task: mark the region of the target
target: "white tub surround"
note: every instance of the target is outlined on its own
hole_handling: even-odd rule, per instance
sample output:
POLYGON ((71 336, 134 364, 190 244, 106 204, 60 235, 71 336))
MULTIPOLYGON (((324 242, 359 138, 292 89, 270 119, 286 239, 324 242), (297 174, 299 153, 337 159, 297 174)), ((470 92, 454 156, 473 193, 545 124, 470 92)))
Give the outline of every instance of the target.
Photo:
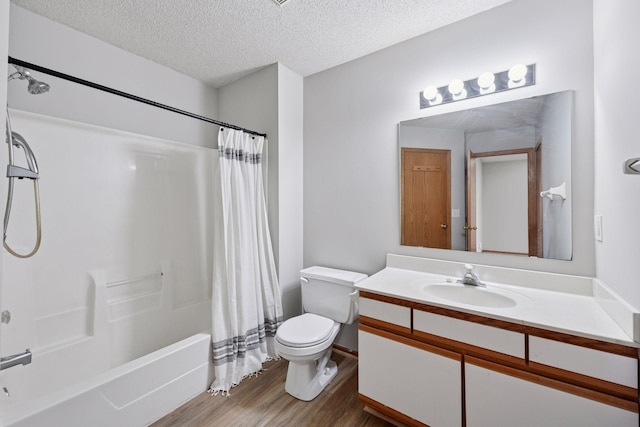
POLYGON ((476 265, 475 272, 485 286, 477 287, 456 283, 465 274, 465 265, 460 263, 394 255, 388 255, 386 268, 356 285, 360 289, 359 366, 359 394, 366 405, 409 425, 462 425, 463 419, 468 426, 515 425, 529 426, 544 425, 554 426, 569 425, 594 426, 604 425, 639 426, 638 391, 639 342, 634 341, 634 321, 639 314, 600 282, 590 278, 476 265), (439 373, 461 371, 462 377, 449 375, 442 377, 439 373), (387 392, 399 389, 411 390, 401 394, 387 392), (411 396, 431 396, 427 399, 412 400, 411 396))
MULTIPOLYGON (((57 412, 62 418, 42 414, 43 419, 58 421, 30 425, 66 425, 75 420, 85 420, 84 425, 98 425, 84 416, 94 411, 94 406, 111 405, 75 396, 75 391, 123 369, 123 365, 166 347, 210 328, 211 310, 210 292, 213 231, 209 221, 213 196, 212 172, 215 167, 214 150, 10 109, 13 128, 27 139, 37 158, 41 173, 40 188, 43 234, 42 246, 36 256, 24 261, 3 253, 2 290, 3 309, 12 311, 11 323, 2 325, 2 356, 19 353, 29 348, 33 355, 31 364, 0 371, 0 390, 7 388, 9 395, 0 393, 0 423, 10 424, 36 413, 45 413, 55 400, 55 407, 74 408, 74 412, 57 412), (62 396, 73 397, 73 403, 62 403, 62 396)), ((34 244, 33 194, 29 183, 17 181, 10 225, 10 243, 21 252, 34 244)), ((193 369, 186 365, 166 370, 168 376, 152 374, 135 386, 127 384, 106 400, 123 410, 166 383, 171 383, 193 369)), ((119 422, 121 415, 113 415, 110 425, 140 425, 140 422, 119 422)), ((153 397, 153 406, 168 408, 153 397)), ((210 356, 207 344, 202 357, 210 356)), ((200 392, 206 389, 206 374, 200 392)), ((96 419, 105 413, 96 410, 96 419)))

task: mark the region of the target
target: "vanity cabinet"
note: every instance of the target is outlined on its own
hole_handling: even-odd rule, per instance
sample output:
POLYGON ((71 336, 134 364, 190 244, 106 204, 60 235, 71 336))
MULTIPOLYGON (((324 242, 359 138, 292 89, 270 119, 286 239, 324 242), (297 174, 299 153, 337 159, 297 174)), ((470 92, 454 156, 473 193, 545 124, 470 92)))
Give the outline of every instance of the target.
POLYGON ((431 426, 462 426, 461 379, 462 368, 460 355, 430 346, 411 342, 407 340, 403 342, 385 337, 378 333, 370 333, 366 327, 359 331, 359 373, 359 389, 361 394, 368 397, 368 403, 380 411, 389 413, 407 424, 414 420, 431 426))
POLYGON ((638 349, 625 346, 490 318, 454 310, 361 291, 360 296, 359 359, 359 391, 361 400, 369 407, 408 425, 449 426, 464 426, 469 427, 507 425, 530 426, 639 426, 638 369, 638 349))
POLYGON ((553 382, 543 377, 478 359, 467 357, 465 364, 466 427, 494 427, 498 425, 526 427, 561 427, 574 426, 587 427, 618 426, 638 426, 638 413, 626 410, 601 402, 592 400, 570 392, 561 391, 562 383, 549 386, 553 382))

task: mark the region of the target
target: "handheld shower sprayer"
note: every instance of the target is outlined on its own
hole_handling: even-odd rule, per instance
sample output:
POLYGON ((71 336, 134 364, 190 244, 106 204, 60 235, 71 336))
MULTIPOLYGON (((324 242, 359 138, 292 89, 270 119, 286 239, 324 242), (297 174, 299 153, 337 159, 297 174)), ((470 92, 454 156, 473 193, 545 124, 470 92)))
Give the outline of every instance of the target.
MULTIPOLYGON (((6 141, 8 145, 9 162, 6 175, 9 180, 6 208, 4 218, 3 241, 3 245, 6 250, 13 255, 19 258, 27 258, 33 256, 39 249, 41 242, 41 219, 39 189, 38 181, 40 177, 37 162, 34 154, 29 145, 23 136, 11 130, 11 126, 8 109, 7 108, 6 125, 6 141), (13 197, 14 181, 15 178, 22 179, 26 178, 32 180, 34 187, 36 222, 36 242, 31 252, 27 254, 20 254, 13 250, 6 242, 13 197), (14 147, 18 147, 24 151, 27 168, 15 165, 14 147)), ((29 81, 27 90, 31 94, 39 94, 47 92, 50 88, 48 84, 39 81, 33 78, 28 70, 24 67, 13 65, 18 70, 8 76, 8 81, 16 79, 29 81)))
POLYGON ((7 166, 7 176, 9 180, 6 208, 4 218, 3 241, 3 245, 6 250, 13 255, 19 258, 28 258, 34 255, 40 247, 42 234, 41 229, 41 219, 39 189, 38 181, 39 177, 37 162, 34 154, 30 147, 24 138, 16 132, 11 131, 11 127, 8 110, 7 112, 6 129, 6 141, 9 147, 9 163, 7 166), (12 249, 6 241, 13 197, 14 183, 15 178, 22 179, 26 178, 33 180, 34 189, 36 217, 36 241, 33 249, 27 254, 21 254, 12 249), (27 165, 27 169, 16 165, 15 166, 14 147, 20 148, 24 151, 27 165))
MULTIPOLYGON (((23 149, 26 159, 28 169, 16 166, 11 161, 7 168, 7 177, 27 178, 34 179, 39 179, 39 176, 37 162, 34 154, 24 138, 16 132, 11 132, 11 140, 13 146, 23 149)), ((12 147, 9 148, 12 152, 12 147)))

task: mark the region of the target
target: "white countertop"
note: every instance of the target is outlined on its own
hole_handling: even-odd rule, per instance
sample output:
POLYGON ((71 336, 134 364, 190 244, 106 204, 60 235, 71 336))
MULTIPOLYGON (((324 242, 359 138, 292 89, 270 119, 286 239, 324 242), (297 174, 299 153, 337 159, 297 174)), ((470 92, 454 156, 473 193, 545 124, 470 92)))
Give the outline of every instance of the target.
POLYGON ((635 347, 640 347, 613 319, 601 306, 592 295, 582 293, 562 292, 532 287, 510 285, 486 282, 486 289, 478 289, 478 293, 488 291, 508 297, 516 303, 510 307, 497 307, 472 305, 437 297, 425 291, 426 287, 433 284, 456 286, 465 286, 454 282, 461 277, 440 275, 398 268, 388 267, 355 285, 360 290, 463 312, 549 330, 635 347))

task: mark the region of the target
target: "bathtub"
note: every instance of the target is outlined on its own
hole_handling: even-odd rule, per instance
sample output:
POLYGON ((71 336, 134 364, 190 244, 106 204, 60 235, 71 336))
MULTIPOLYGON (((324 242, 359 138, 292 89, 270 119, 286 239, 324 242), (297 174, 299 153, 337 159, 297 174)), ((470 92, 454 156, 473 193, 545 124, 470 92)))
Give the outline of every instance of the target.
POLYGON ((212 380, 213 370, 210 354, 211 336, 206 333, 200 333, 115 368, 67 388, 33 399, 5 397, 0 400, 0 424, 4 427, 63 426, 67 427, 106 426, 145 426, 155 421, 207 389, 212 380))

